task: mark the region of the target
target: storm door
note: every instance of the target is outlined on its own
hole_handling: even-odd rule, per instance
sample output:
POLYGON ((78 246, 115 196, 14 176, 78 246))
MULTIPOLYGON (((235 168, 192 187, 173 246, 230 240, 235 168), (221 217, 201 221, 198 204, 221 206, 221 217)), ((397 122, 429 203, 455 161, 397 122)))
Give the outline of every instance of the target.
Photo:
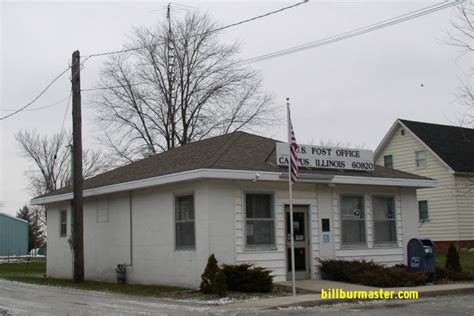
MULTIPOLYGON (((310 249, 309 245, 310 233, 308 227, 308 206, 301 206, 293 206, 294 239, 295 265, 295 278, 298 280, 310 278, 310 249)), ((287 279, 291 281, 291 258, 290 219, 289 206, 286 204, 285 208, 286 244, 287 279)))

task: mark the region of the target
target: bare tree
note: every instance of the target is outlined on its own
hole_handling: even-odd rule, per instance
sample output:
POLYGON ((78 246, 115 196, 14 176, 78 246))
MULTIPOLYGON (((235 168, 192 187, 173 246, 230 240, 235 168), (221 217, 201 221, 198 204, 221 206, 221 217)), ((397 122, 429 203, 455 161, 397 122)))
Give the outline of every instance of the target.
POLYGON ((461 3, 457 5, 451 21, 451 28, 446 33, 445 43, 452 46, 457 47, 460 51, 461 56, 467 55, 468 59, 471 59, 470 67, 460 80, 460 85, 456 93, 457 99, 460 105, 464 106, 466 110, 461 116, 460 123, 465 126, 474 126, 474 92, 473 88, 474 68, 472 61, 474 53, 474 2, 470 0, 461 3))
POLYGON ((474 128, 474 89, 473 85, 474 73, 474 69, 471 69, 469 73, 464 74, 463 78, 460 80, 460 84, 456 92, 456 97, 459 104, 464 107, 465 110, 460 114, 459 121, 460 125, 474 128))
POLYGON ((471 0, 465 1, 456 6, 454 15, 451 20, 451 29, 446 32, 446 36, 445 43, 460 48, 461 53, 465 54, 467 53, 474 52, 474 2, 471 0))
POLYGON ((21 208, 20 208, 16 214, 16 217, 24 220, 28 221, 28 252, 35 248, 41 248, 45 246, 46 242, 46 231, 44 223, 41 216, 42 211, 42 207, 29 207, 25 205, 21 208))
MULTIPOLYGON (((32 131, 24 130, 17 133, 15 137, 21 148, 21 153, 26 159, 32 163, 33 168, 26 172, 30 182, 30 189, 34 195, 42 195, 60 188, 71 185, 71 162, 70 145, 72 137, 63 133, 58 133, 49 137, 40 135, 37 131, 32 131)), ((107 167, 106 161, 101 153, 89 150, 83 151, 83 175, 85 179, 101 172, 106 171, 107 167)), ((34 208, 38 227, 41 227, 46 238, 46 224, 47 210, 45 205, 34 208)))
MULTIPOLYGON (((21 154, 30 161, 34 166, 32 170, 27 171, 27 175, 30 181, 30 187, 34 194, 41 195, 53 191, 71 184, 71 157, 69 144, 72 136, 61 133, 54 134, 50 137, 41 135, 35 131, 22 130, 14 136, 21 147, 21 154)), ((86 149, 83 153, 83 174, 84 178, 90 177, 106 170, 107 166, 105 162, 105 159, 101 153, 86 149)))
POLYGON ((154 28, 136 28, 132 34, 130 43, 125 47, 129 52, 111 56, 101 70, 100 91, 95 105, 98 110, 97 123, 104 132, 100 138, 121 160, 130 162, 146 154, 160 152, 194 141, 243 129, 252 129, 274 123, 276 118, 271 96, 262 90, 262 79, 258 72, 250 69, 238 61, 239 46, 235 44, 222 44, 218 39, 217 25, 206 15, 194 12, 186 15, 183 19, 170 21, 161 24, 154 28))
POLYGON ((353 144, 349 141, 327 139, 324 139, 323 138, 318 141, 313 140, 315 139, 311 139, 308 143, 309 145, 314 146, 326 147, 341 148, 347 148, 362 149, 366 149, 366 148, 365 144, 353 144))

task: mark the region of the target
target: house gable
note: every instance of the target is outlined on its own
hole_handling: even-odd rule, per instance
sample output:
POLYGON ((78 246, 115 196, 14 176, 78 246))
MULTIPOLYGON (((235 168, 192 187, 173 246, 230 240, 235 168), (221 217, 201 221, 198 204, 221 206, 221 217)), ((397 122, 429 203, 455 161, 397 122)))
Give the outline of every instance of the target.
MULTIPOLYGON (((385 150, 388 144, 392 139, 393 137, 398 135, 401 136, 402 129, 406 134, 410 134, 411 138, 416 141, 419 145, 417 151, 423 150, 427 151, 441 163, 450 173, 454 173, 454 171, 438 154, 412 131, 402 120, 398 119, 394 123, 381 142, 376 149, 374 155, 374 159, 376 163, 380 165, 384 165, 383 156, 388 154, 382 154, 385 150), (379 158, 382 157, 382 160, 379 158)), ((409 172, 405 170, 407 169, 402 169, 395 166, 393 168, 409 172)))
POLYGON ((397 120, 382 142, 377 149, 374 156, 375 164, 383 166, 384 164, 384 156, 388 155, 392 155, 394 164, 392 168, 402 171, 428 177, 424 174, 430 174, 433 172, 428 169, 441 169, 449 173, 453 173, 452 169, 414 134, 405 126, 397 120), (416 167, 415 152, 425 150, 427 163, 427 168, 421 169, 416 167))
POLYGON ((384 155, 392 155, 393 159, 393 168, 407 172, 416 174, 438 180, 439 186, 436 188, 417 190, 417 197, 418 201, 427 200, 429 209, 429 222, 421 224, 420 229, 421 234, 434 240, 458 240, 459 235, 456 202, 455 178, 451 169, 408 129, 397 121, 377 151, 375 160, 376 164, 384 165, 384 155), (426 168, 416 168, 416 151, 424 151, 426 158, 426 168), (404 135, 401 134, 403 129, 404 135))
POLYGON ((474 173, 474 129, 455 126, 443 125, 405 120, 399 119, 400 123, 406 127, 422 142, 427 146, 456 173, 474 173))

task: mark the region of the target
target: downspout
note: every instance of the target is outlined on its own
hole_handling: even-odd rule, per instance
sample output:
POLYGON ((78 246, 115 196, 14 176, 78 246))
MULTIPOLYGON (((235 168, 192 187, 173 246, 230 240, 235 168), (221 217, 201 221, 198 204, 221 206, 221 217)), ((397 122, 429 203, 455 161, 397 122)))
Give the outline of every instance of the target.
POLYGON ((133 226, 132 228, 133 222, 133 202, 132 204, 133 196, 133 191, 130 191, 129 194, 129 214, 130 218, 129 221, 130 225, 129 229, 130 233, 130 262, 128 266, 133 266, 133 226))

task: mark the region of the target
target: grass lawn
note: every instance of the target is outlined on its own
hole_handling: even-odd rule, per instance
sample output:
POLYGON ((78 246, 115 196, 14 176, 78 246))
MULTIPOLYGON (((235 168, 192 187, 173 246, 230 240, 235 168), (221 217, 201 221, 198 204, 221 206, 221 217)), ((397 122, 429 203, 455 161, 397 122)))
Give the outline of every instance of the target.
MULTIPOLYGON (((463 271, 469 272, 474 275, 474 252, 463 251, 459 251, 460 261, 461 267, 463 271)), ((445 265, 447 252, 439 250, 440 251, 436 251, 436 256, 437 266, 442 267, 446 266, 445 265)))
POLYGON ((75 283, 71 280, 65 279, 50 278, 44 277, 46 270, 46 262, 31 262, 27 267, 27 263, 16 263, 0 264, 0 278, 20 282, 72 288, 87 290, 105 291, 132 295, 147 296, 161 296, 168 294, 183 292, 189 292, 189 290, 176 287, 153 285, 146 285, 122 284, 99 282, 95 282, 87 281, 83 283, 75 283))
MULTIPOLYGON (((71 280, 44 277, 46 270, 46 262, 33 262, 28 265, 28 270, 26 263, 18 263, 0 264, 0 278, 19 282, 70 288, 89 290, 102 291, 132 295, 154 297, 163 297, 175 299, 190 299, 202 301, 211 301, 220 298, 215 294, 205 294, 198 291, 175 287, 155 285, 117 284, 116 283, 96 282, 87 281, 82 283, 75 283, 71 280)), ((228 292, 227 297, 234 300, 240 300, 253 299, 257 297, 262 298, 289 295, 288 291, 276 288, 272 293, 250 293, 228 292)))

